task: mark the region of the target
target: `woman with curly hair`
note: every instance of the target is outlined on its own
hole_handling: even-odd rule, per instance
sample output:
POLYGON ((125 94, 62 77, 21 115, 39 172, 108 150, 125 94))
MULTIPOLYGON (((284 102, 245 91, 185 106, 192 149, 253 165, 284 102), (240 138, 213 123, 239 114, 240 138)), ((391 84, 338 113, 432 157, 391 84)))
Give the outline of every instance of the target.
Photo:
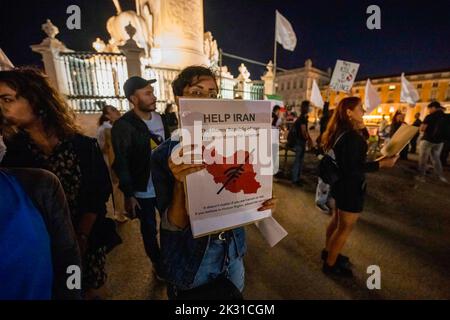
POLYGON ((21 167, 46 169, 58 177, 63 187, 67 199, 83 260, 83 277, 82 288, 86 299, 96 296, 95 289, 102 287, 106 280, 106 274, 104 269, 106 253, 118 241, 114 224, 105 218, 107 201, 111 192, 111 184, 107 168, 96 140, 82 135, 75 121, 75 115, 60 95, 50 84, 47 78, 38 70, 27 68, 0 71, 0 110, 10 132, 5 139, 7 152, 1 164, 5 167, 21 167))

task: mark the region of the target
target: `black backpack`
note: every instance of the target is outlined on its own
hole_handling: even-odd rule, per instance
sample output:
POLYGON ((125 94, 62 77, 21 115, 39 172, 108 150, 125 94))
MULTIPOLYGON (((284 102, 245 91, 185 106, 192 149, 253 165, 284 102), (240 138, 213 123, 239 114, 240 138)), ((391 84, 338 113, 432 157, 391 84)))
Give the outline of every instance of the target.
POLYGON ((334 144, 332 149, 327 152, 320 161, 318 166, 319 176, 322 180, 322 181, 330 186, 334 184, 340 179, 341 175, 340 170, 337 163, 334 152, 334 148, 338 142, 344 135, 347 132, 344 132, 337 138, 334 144))

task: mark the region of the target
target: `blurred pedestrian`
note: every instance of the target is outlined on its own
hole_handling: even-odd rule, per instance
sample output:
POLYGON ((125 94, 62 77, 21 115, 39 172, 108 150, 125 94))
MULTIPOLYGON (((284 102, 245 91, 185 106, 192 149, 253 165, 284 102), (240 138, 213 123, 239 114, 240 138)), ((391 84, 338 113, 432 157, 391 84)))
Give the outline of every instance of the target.
POLYGON ((113 202, 113 219, 120 223, 123 223, 128 221, 126 214, 124 202, 124 196, 119 187, 119 182, 116 174, 112 169, 112 165, 114 162, 115 157, 112 145, 111 131, 114 123, 121 117, 121 113, 114 106, 106 105, 102 109, 102 114, 99 119, 98 124, 99 126, 97 130, 97 140, 104 157, 105 163, 107 164, 113 188, 112 198, 113 202))
MULTIPOLYGON (((399 110, 397 110, 394 115, 392 121, 391 126, 390 124, 389 136, 391 139, 398 130, 403 124, 407 124, 404 121, 404 114, 399 110)), ((400 159, 405 160, 407 160, 408 150, 408 146, 405 146, 400 153, 400 159)))
POLYGON ((275 128, 280 129, 281 123, 282 125, 282 120, 280 115, 281 111, 281 109, 279 105, 275 105, 273 108, 272 113, 272 128, 275 128))
POLYGON ((429 113, 425 118, 420 128, 420 131, 423 135, 419 147, 419 167, 420 175, 417 179, 421 181, 425 181, 426 171, 429 159, 431 159, 434 169, 439 179, 444 183, 448 183, 448 180, 444 177, 442 165, 440 157, 446 138, 446 134, 448 131, 449 121, 443 111, 443 108, 439 102, 434 101, 427 106, 429 113))
POLYGON ((165 108, 164 114, 170 134, 172 134, 172 132, 178 128, 178 119, 177 114, 174 110, 174 104, 172 103, 167 103, 166 106, 166 110, 165 108))
MULTIPOLYGON (((414 154, 416 153, 417 147, 417 141, 419 137, 420 133, 421 132, 417 132, 417 133, 413 138, 410 143, 410 148, 411 146, 410 152, 414 154)), ((420 119, 420 113, 416 113, 415 115, 415 119, 412 125, 416 127, 420 128, 422 122, 420 119)))
POLYGON ((313 144, 312 140, 309 133, 308 122, 308 114, 310 110, 310 102, 306 100, 301 103, 301 115, 297 119, 293 125, 292 129, 293 133, 294 137, 292 138, 293 142, 293 146, 295 153, 295 157, 292 169, 291 180, 292 184, 302 187, 301 176, 307 145, 312 148, 313 144))

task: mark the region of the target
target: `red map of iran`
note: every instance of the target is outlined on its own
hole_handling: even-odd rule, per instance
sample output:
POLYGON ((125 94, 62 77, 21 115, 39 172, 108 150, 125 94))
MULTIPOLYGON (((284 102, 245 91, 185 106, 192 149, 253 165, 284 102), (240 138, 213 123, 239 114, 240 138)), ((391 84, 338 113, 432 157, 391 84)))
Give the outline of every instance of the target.
MULTIPOLYGON (((250 160, 251 154, 247 151, 238 151, 228 158, 222 156, 223 164, 213 164, 207 165, 206 169, 214 178, 214 182, 223 186, 216 192, 219 194, 225 189, 233 193, 238 193, 242 191, 246 194, 255 194, 261 186, 259 182, 255 178, 256 174, 250 160), (245 159, 244 163, 238 164, 238 155, 243 155, 245 159)), ((212 150, 211 156, 215 157, 215 150, 212 150)))

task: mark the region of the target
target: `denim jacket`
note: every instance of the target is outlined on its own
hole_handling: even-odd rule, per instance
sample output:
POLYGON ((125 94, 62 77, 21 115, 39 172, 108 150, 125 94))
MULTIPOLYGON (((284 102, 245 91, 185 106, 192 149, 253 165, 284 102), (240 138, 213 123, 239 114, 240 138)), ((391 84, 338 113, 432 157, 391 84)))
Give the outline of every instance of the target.
MULTIPOLYGON (((178 287, 182 290, 186 290, 191 288, 203 258, 208 249, 211 240, 211 236, 205 236, 194 240, 190 225, 183 229, 167 228, 162 224, 160 233, 161 247, 161 258, 162 267, 166 280, 170 283, 178 287)), ((180 142, 172 138, 167 140, 155 149, 152 154, 152 177, 155 188, 158 209, 162 216, 162 221, 167 220, 166 214, 173 197, 174 178, 168 166, 168 160, 172 151, 180 142)), ((246 241, 244 228, 237 228, 230 231, 234 240, 239 257, 244 257, 246 250, 246 241)))

